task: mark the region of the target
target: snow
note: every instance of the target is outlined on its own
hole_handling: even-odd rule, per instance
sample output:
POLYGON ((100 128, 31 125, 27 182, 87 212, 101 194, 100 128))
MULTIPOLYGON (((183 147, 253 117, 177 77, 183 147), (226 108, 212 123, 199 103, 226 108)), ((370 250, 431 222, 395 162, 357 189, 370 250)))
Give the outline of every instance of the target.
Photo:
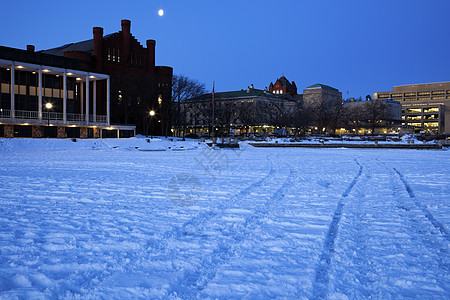
POLYGON ((450 155, 444 150, 264 148, 254 148, 242 142, 241 149, 212 150, 196 140, 172 141, 162 138, 141 138, 126 139, 82 140, 30 139, 0 139, 0 298, 132 299, 253 298, 325 298, 336 299, 359 298, 450 298, 449 228, 450 224, 450 155))

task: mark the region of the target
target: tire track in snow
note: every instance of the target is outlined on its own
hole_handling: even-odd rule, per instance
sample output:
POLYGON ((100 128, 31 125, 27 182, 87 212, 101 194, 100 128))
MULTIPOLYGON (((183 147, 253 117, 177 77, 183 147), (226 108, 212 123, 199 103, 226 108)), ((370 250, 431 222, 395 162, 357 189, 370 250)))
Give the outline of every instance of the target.
POLYGON ((448 250, 443 239, 436 233, 430 236, 430 230, 435 231, 403 190, 403 184, 390 166, 382 165, 376 157, 374 161, 365 161, 363 174, 351 194, 356 201, 346 202, 346 210, 340 223, 339 234, 336 240, 334 259, 340 262, 332 265, 329 272, 330 276, 329 293, 335 295, 345 295, 351 298, 394 298, 412 295, 427 298, 445 295, 448 284, 448 250))
MULTIPOLYGON (((440 275, 438 270, 433 270, 433 279, 436 284, 448 292, 448 277, 447 275, 450 267, 448 257, 448 246, 443 244, 441 239, 436 239, 436 234, 429 235, 428 225, 423 224, 427 221, 422 217, 417 218, 420 213, 418 210, 413 208, 414 205, 423 212, 421 207, 417 205, 414 192, 409 184, 405 185, 406 180, 400 172, 396 168, 389 166, 385 163, 381 162, 395 180, 397 182, 395 186, 392 180, 391 183, 391 188, 393 196, 397 199, 398 203, 397 207, 400 211, 399 216, 407 219, 408 227, 411 233, 410 236, 410 240, 419 241, 422 245, 416 244, 416 248, 423 248, 414 256, 418 257, 421 256, 426 257, 430 260, 437 262, 437 265, 430 265, 430 261, 426 266, 424 262, 419 263, 424 270, 431 270, 435 267, 439 266, 439 270, 444 274, 440 275), (398 186, 402 184, 408 193, 412 203, 408 204, 399 193, 398 186)), ((429 220, 425 213, 424 215, 429 220)))
POLYGON ((228 261, 234 256, 242 251, 241 246, 242 242, 247 240, 252 228, 264 217, 270 212, 271 208, 284 198, 287 190, 293 185, 297 173, 289 164, 288 166, 290 171, 288 176, 284 181, 282 185, 277 189, 275 193, 266 200, 262 209, 255 209, 253 214, 245 218, 245 221, 242 230, 237 231, 236 229, 232 230, 233 242, 227 246, 223 245, 226 241, 213 251, 211 255, 203 258, 200 264, 200 269, 190 274, 186 274, 184 281, 179 283, 174 290, 171 291, 170 294, 175 294, 182 297, 184 299, 192 299, 198 297, 200 292, 205 289, 209 282, 216 276, 218 267, 228 261))
POLYGON ((219 206, 216 210, 204 212, 197 215, 192 218, 184 223, 180 226, 177 226, 165 232, 162 239, 163 243, 157 243, 148 245, 148 248, 152 248, 159 251, 164 250, 167 246, 170 240, 176 239, 177 241, 180 237, 184 237, 190 234, 191 229, 195 229, 200 225, 213 218, 216 218, 222 215, 224 211, 235 203, 237 199, 244 197, 248 195, 254 190, 259 187, 265 182, 272 177, 275 172, 273 162, 268 158, 272 155, 270 154, 265 157, 270 163, 270 169, 268 173, 259 180, 253 183, 247 187, 243 189, 230 198, 230 200, 219 206))
POLYGON ((416 198, 414 193, 411 187, 406 180, 403 174, 394 167, 391 168, 396 172, 403 184, 410 198, 412 198, 416 206, 421 209, 425 216, 432 224, 443 236, 447 241, 448 242, 450 242, 450 235, 448 231, 443 224, 439 222, 427 208, 416 198))
POLYGON ((358 173, 357 173, 352 181, 342 195, 334 212, 333 217, 328 230, 325 240, 322 252, 315 272, 315 276, 313 284, 313 299, 321 299, 326 298, 328 290, 329 278, 329 270, 332 256, 334 252, 334 248, 335 240, 337 236, 338 232, 339 224, 341 218, 344 205, 343 200, 345 198, 349 195, 361 175, 363 170, 363 166, 359 163, 357 159, 354 160, 359 167, 358 173))

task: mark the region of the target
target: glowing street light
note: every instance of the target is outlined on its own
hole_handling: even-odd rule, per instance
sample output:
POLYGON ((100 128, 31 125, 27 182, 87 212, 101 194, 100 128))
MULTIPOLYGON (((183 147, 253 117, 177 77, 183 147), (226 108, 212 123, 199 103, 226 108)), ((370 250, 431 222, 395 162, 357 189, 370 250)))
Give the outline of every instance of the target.
MULTIPOLYGON (((50 118, 50 111, 52 108, 52 103, 49 102, 45 104, 46 110, 47 108, 47 113, 48 127, 50 126, 50 122, 49 124, 50 118)), ((47 132, 48 137, 49 136, 49 132, 47 132)), ((48 128, 47 131, 49 130, 48 128)))
POLYGON ((150 120, 149 120, 145 129, 145 133, 147 137, 148 135, 149 127, 150 127, 152 119, 151 121, 151 119, 155 116, 155 112, 154 110, 150 110, 148 113, 148 114, 150 118, 150 120))

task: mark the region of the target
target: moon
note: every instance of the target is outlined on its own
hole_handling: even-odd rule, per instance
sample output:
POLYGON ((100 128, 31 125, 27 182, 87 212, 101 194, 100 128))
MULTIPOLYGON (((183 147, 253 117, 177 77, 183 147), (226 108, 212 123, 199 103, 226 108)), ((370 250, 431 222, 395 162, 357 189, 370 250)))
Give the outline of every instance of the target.
POLYGON ((162 9, 161 9, 158 11, 158 15, 161 16, 165 15, 164 14, 164 10, 162 9))

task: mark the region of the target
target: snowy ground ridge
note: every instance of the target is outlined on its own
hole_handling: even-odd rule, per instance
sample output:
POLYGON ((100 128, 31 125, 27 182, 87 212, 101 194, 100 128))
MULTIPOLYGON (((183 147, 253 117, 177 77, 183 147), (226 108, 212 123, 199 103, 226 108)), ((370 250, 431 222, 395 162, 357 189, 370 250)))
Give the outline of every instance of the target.
POLYGON ((363 167, 355 157, 355 161, 359 168, 358 172, 355 176, 352 181, 342 195, 334 212, 333 217, 328 230, 324 243, 323 250, 316 268, 315 276, 315 280, 313 284, 313 295, 315 299, 325 299, 328 293, 329 275, 329 269, 334 251, 335 240, 338 234, 339 223, 341 218, 344 205, 343 199, 347 197, 357 182, 363 171, 363 167))
POLYGON ((434 227, 439 230, 445 239, 449 242, 450 242, 450 237, 449 233, 446 229, 443 224, 438 221, 437 220, 429 210, 416 198, 414 193, 411 187, 408 183, 404 177, 402 173, 395 168, 392 169, 397 173, 405 187, 410 197, 414 199, 416 201, 414 201, 418 208, 422 210, 424 214, 434 227))
MULTIPOLYGON (((253 238, 252 230, 264 219, 273 207, 284 197, 284 193, 291 187, 296 176, 296 171, 288 164, 289 174, 280 187, 270 196, 265 198, 264 205, 260 208, 255 208, 254 213, 247 213, 242 222, 242 226, 227 228, 226 223, 224 228, 219 231, 226 232, 223 241, 219 242, 218 247, 211 252, 209 256, 204 256, 199 264, 201 267, 195 272, 186 272, 179 283, 173 286, 169 293, 186 299, 192 299, 200 297, 202 292, 216 275, 219 267, 234 258, 239 257, 241 252, 244 250, 241 244, 253 238), (228 237, 232 237, 232 241, 227 241, 228 237)), ((209 215, 210 218, 206 219, 202 218, 202 221, 208 223, 215 223, 227 210, 234 206, 238 209, 241 205, 237 205, 236 200, 245 201, 246 197, 263 185, 270 185, 269 180, 274 176, 275 170, 271 160, 271 168, 268 174, 260 180, 256 182, 233 197, 229 204, 222 208, 214 214, 209 215)), ((193 228, 198 228, 199 223, 193 228)))

